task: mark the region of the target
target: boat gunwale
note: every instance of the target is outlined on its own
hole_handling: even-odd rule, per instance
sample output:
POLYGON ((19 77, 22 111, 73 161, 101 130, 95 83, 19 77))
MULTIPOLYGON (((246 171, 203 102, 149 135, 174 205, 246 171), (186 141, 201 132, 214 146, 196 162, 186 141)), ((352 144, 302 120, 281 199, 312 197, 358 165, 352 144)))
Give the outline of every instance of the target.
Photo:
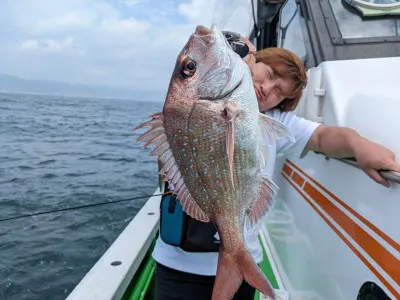
POLYGON ((160 191, 157 187, 157 189, 136 215, 108 249, 76 286, 65 300, 78 300, 82 299, 89 300, 120 300, 123 296, 142 262, 158 231, 159 219, 159 205, 161 198, 160 191), (116 266, 111 264, 116 262, 116 266))

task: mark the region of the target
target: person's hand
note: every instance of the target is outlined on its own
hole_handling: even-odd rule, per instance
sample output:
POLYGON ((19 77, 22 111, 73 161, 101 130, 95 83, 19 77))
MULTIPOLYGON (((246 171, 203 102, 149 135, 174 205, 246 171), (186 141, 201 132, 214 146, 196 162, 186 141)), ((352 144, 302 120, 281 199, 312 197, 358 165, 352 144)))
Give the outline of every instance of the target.
POLYGON ((256 59, 255 61, 254 53, 256 52, 256 48, 248 39, 248 38, 242 36, 241 38, 240 36, 240 40, 247 44, 248 48, 249 46, 249 51, 248 55, 243 58, 243 61, 250 66, 255 63, 256 59))
POLYGON ((354 147, 354 154, 358 164, 363 171, 374 180, 378 183, 383 185, 387 187, 391 187, 389 181, 381 176, 378 171, 382 170, 400 172, 400 164, 396 162, 394 153, 388 149, 380 145, 368 140, 361 137, 355 137, 355 140, 353 141, 354 147))
POLYGON ((247 37, 241 36, 240 39, 242 41, 246 44, 248 45, 249 49, 249 54, 254 54, 256 51, 256 47, 249 41, 247 37))

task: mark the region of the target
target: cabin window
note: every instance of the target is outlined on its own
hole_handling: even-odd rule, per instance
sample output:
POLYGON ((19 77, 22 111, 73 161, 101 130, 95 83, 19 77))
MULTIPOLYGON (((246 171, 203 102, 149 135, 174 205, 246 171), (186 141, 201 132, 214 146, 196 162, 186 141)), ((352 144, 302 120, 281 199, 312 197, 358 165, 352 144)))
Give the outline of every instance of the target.
POLYGON ((288 0, 285 4, 281 11, 280 18, 278 37, 278 47, 287 49, 293 52, 298 56, 305 62, 306 56, 306 49, 304 37, 302 31, 302 25, 303 21, 300 15, 298 7, 295 0, 288 0))
MULTIPOLYGON (((354 38, 395 37, 400 35, 400 22, 391 16, 381 16, 378 18, 374 18, 362 17, 357 11, 357 10, 341 0, 329 0, 332 10, 343 39, 354 38)), ((382 3, 382 0, 378 1, 374 1, 382 3)), ((383 0, 387 2, 391 0, 383 0)))

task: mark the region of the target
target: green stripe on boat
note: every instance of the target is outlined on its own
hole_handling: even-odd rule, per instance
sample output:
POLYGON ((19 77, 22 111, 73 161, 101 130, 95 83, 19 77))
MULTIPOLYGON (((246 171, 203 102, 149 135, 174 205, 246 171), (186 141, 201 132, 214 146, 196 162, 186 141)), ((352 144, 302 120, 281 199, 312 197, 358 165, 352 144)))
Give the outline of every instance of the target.
POLYGON ((153 241, 146 254, 142 262, 133 279, 127 289, 121 300, 147 300, 154 299, 155 294, 154 277, 156 266, 155 262, 151 255, 153 251, 156 241, 157 236, 153 241))
MULTIPOLYGON (((272 266, 270 262, 270 260, 267 254, 263 243, 260 236, 259 235, 259 240, 261 244, 263 252, 263 260, 259 265, 263 272, 267 277, 271 284, 274 289, 278 289, 279 288, 277 280, 273 271, 272 266)), ((260 294, 258 290, 257 289, 254 298, 255 300, 259 300, 260 298, 260 294)))

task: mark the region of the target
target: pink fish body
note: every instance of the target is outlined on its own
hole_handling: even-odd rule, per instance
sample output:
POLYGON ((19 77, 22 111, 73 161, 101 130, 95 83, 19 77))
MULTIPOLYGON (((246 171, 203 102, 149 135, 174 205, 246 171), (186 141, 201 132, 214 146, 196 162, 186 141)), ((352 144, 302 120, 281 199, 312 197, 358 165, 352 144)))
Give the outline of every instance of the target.
POLYGON ((246 247, 244 237, 244 228, 254 224, 267 213, 279 188, 262 172, 266 165, 269 144, 279 138, 286 137, 293 141, 295 140, 284 125, 259 112, 258 105, 249 68, 237 54, 233 52, 219 29, 214 25, 211 30, 199 25, 179 55, 172 75, 168 92, 162 113, 151 115, 151 120, 137 127, 151 126, 150 130, 141 135, 137 140, 147 142, 143 147, 154 146, 150 155, 156 155, 162 167, 160 173, 165 175, 165 180, 174 184, 176 194, 185 212, 197 220, 214 223, 221 239, 216 278, 213 291, 212 300, 231 299, 244 279, 263 294, 273 299, 277 299, 275 293, 269 282, 252 258, 246 247))

